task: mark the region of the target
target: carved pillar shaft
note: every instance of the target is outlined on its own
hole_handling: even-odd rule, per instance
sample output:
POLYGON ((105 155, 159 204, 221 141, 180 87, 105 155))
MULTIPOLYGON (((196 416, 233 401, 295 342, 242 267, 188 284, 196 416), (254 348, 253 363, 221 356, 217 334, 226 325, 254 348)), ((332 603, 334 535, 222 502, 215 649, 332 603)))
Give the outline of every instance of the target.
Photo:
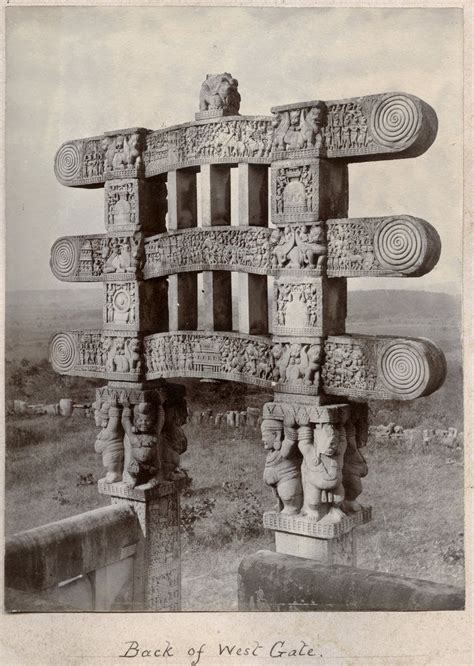
POLYGON ((137 567, 133 584, 133 609, 139 611, 181 611, 180 513, 179 482, 150 483, 131 489, 122 483, 108 484, 99 481, 99 492, 111 497, 112 504, 126 503, 132 506, 138 517, 141 530, 141 538, 138 544, 136 558, 142 565, 137 567))
MULTIPOLYGON (((201 203, 202 223, 203 227, 230 225, 231 221, 231 180, 229 167, 204 165, 201 168, 201 203)), ((207 330, 228 331, 232 330, 232 300, 231 273, 223 271, 202 271, 203 296, 205 305, 201 329, 207 330)))
MULTIPOLYGON (((266 166, 242 164, 238 165, 239 209, 239 225, 248 226, 268 226, 268 170, 266 166)), ((239 287, 239 329, 242 333, 253 334, 268 334, 268 289, 266 276, 249 273, 238 273, 239 287)))
MULTIPOLYGON (((196 173, 188 170, 180 170, 168 172, 168 231, 197 227, 197 204, 196 173)), ((198 299, 197 272, 182 273, 168 276, 169 330, 187 330, 196 329, 198 324, 198 299)))
POLYGON ((169 611, 180 610, 181 567, 180 562, 180 516, 179 493, 187 475, 179 469, 179 456, 186 450, 187 442, 181 427, 187 416, 184 388, 177 385, 166 385, 158 389, 143 389, 121 383, 110 383, 97 391, 95 407, 96 424, 103 427, 96 441, 96 451, 102 454, 106 475, 98 484, 99 492, 110 497, 113 504, 125 502, 131 505, 138 517, 142 533, 136 556, 138 562, 133 587, 133 606, 135 610, 156 610, 169 611))

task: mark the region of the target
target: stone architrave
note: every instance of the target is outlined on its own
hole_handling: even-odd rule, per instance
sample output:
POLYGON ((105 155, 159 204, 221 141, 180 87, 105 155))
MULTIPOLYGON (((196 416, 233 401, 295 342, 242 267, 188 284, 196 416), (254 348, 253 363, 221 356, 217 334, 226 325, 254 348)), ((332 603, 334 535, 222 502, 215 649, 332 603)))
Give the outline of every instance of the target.
MULTIPOLYGON (((343 218, 304 224, 294 224, 273 229, 256 226, 214 226, 210 229, 188 226, 192 217, 183 213, 181 219, 186 228, 178 227, 174 232, 172 224, 170 192, 170 231, 145 238, 141 246, 138 237, 128 237, 118 232, 109 238, 99 234, 87 236, 63 237, 57 240, 51 250, 51 267, 56 277, 63 281, 101 281, 105 278, 113 280, 130 280, 140 273, 145 280, 165 276, 206 270, 235 271, 257 275, 272 275, 277 277, 322 276, 325 271, 328 277, 416 277, 426 274, 435 266, 440 254, 440 241, 436 230, 426 221, 406 215, 374 218, 343 218)), ((188 308, 194 312, 195 306, 187 299, 188 308)))
POLYGON ((330 161, 352 162, 415 157, 426 151, 434 141, 437 131, 437 118, 433 109, 417 97, 404 93, 384 93, 362 97, 324 102, 326 109, 322 124, 315 118, 321 110, 320 101, 291 104, 272 109, 274 116, 237 116, 212 118, 156 131, 132 128, 63 143, 56 154, 54 168, 56 176, 61 184, 71 187, 88 187, 102 184, 109 179, 141 176, 147 179, 174 169, 213 163, 239 163, 270 164, 272 160, 286 159, 288 143, 282 144, 289 113, 294 110, 305 116, 303 132, 298 127, 296 143, 307 143, 300 149, 307 157, 309 140, 309 154, 316 154, 330 161), (314 126, 308 128, 307 111, 312 110, 309 120, 314 126))

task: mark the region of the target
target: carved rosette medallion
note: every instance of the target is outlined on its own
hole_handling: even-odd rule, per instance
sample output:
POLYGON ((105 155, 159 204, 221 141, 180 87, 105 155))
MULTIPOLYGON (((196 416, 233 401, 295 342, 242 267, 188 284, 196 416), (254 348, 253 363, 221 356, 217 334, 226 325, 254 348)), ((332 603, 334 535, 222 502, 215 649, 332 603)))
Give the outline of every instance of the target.
POLYGON ((75 369, 78 363, 78 352, 76 338, 74 334, 64 333, 58 333, 51 339, 49 350, 49 358, 54 370, 61 374, 69 373, 75 369))
POLYGON ((59 279, 63 281, 73 281, 78 279, 80 270, 80 261, 85 261, 81 251, 82 247, 81 238, 73 237, 64 237, 57 240, 53 245, 51 250, 50 265, 53 274, 59 279))
POLYGON ((376 142, 389 148, 402 148, 411 142, 420 130, 422 122, 422 113, 414 98, 401 94, 391 94, 379 98, 372 108, 370 120, 370 131, 376 142))
POLYGON ((58 151, 55 160, 55 172, 56 176, 60 182, 68 183, 76 180, 80 178, 82 174, 82 161, 83 159, 82 142, 69 142, 62 145, 58 151))

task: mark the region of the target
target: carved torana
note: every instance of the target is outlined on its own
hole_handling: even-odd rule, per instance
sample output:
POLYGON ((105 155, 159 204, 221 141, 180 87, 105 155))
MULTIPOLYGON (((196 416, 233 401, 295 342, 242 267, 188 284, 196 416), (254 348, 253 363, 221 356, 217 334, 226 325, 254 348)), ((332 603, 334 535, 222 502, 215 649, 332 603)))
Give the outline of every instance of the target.
POLYGON ((51 270, 60 281, 103 281, 103 329, 61 332, 52 337, 49 360, 58 373, 109 380, 109 384, 97 390, 94 411, 99 433, 94 444, 106 470, 99 491, 134 507, 144 536, 141 570, 134 580, 151 610, 179 610, 179 490, 187 481, 179 462, 188 445, 183 427, 188 417, 183 388, 167 384, 167 379, 178 377, 227 380, 259 386, 274 393, 274 401, 264 405, 261 428, 266 457, 263 478, 278 500, 275 509, 264 514, 264 526, 276 531, 276 551, 331 562, 335 559, 355 566, 353 528, 371 520, 371 508, 361 505, 362 481, 369 471, 362 450, 368 439, 367 400, 409 400, 432 393, 442 384, 446 373, 446 360, 435 344, 423 339, 345 334, 348 277, 418 277, 433 269, 440 255, 440 237, 428 222, 405 214, 371 218, 349 218, 349 162, 415 157, 428 149, 438 132, 436 114, 424 101, 404 93, 386 93, 339 100, 311 100, 271 108, 272 116, 240 116, 238 81, 230 73, 208 74, 201 87, 195 121, 154 131, 136 126, 64 143, 57 152, 54 169, 59 182, 70 187, 104 187, 104 234, 58 238, 51 250, 51 270), (229 271, 239 271, 237 300, 229 271), (270 296, 266 276, 273 278, 273 292, 270 296), (237 180, 231 178, 231 167, 237 167, 237 180), (231 208, 238 197, 238 216, 231 208))

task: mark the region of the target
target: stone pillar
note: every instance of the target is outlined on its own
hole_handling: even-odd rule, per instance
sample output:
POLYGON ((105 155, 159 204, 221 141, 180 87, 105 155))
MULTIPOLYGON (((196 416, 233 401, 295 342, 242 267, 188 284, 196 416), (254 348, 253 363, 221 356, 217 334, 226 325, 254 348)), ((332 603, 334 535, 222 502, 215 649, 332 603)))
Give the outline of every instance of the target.
MULTIPOLYGON (((203 227, 230 225, 231 221, 231 185, 230 168, 225 166, 201 165, 201 181, 202 223, 203 227)), ((232 302, 231 273, 227 271, 202 271, 203 297, 205 302, 203 328, 205 330, 228 331, 232 330, 232 302)))
POLYGON ((186 474, 179 469, 179 457, 187 448, 186 437, 181 428, 187 417, 184 387, 169 384, 153 389, 143 389, 138 386, 110 382, 108 386, 98 389, 94 405, 96 424, 103 427, 96 441, 96 451, 101 454, 107 475, 98 482, 99 493, 110 496, 112 503, 128 503, 136 512, 141 528, 141 538, 137 547, 133 599, 133 610, 156 610, 171 611, 180 609, 180 515, 179 492, 186 479, 186 474))
MULTIPOLYGON (((261 165, 252 165, 240 163, 238 167, 239 209, 239 225, 246 226, 268 226, 268 167, 261 165)), ((239 273, 238 277, 239 283, 239 332, 250 334, 268 334, 268 307, 267 276, 248 273, 239 273)))
MULTIPOLYGON (((197 205, 196 172, 183 169, 168 172, 168 231, 197 227, 197 205)), ((192 272, 169 275, 168 282, 169 331, 197 329, 198 319, 198 298, 197 273, 192 272)))
POLYGON ((103 478, 99 483, 99 493, 110 496, 112 504, 126 503, 132 506, 139 520, 141 531, 141 539, 137 548, 136 559, 143 564, 137 567, 133 586, 133 611, 181 611, 180 514, 179 489, 181 485, 176 481, 161 482, 155 479, 131 489, 123 482, 108 484, 103 478))

